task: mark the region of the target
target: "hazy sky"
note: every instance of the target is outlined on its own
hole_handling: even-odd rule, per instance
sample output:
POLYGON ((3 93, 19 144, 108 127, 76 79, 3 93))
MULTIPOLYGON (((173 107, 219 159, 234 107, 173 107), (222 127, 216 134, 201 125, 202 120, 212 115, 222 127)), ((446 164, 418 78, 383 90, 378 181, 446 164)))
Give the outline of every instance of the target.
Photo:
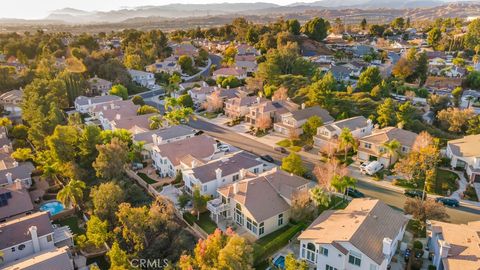
POLYGON ((90 11, 94 10, 107 11, 124 7, 132 7, 144 5, 163 5, 173 3, 193 4, 194 3, 200 4, 204 3, 241 2, 269 2, 283 5, 298 2, 312 2, 315 0, 303 0, 301 1, 289 0, 210 0, 0 0, 0 18, 13 18, 40 19, 46 17, 50 11, 67 7, 90 11))

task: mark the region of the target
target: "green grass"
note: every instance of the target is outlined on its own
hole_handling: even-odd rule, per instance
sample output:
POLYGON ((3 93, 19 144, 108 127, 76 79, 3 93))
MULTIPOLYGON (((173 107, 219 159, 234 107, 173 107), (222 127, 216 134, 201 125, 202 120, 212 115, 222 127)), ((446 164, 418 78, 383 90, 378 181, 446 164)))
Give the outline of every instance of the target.
MULTIPOLYGON (((445 196, 449 195, 448 192, 452 193, 459 188, 457 183, 458 175, 448 170, 438 169, 437 171, 436 180, 433 191, 427 191, 428 193, 433 194, 445 196)), ((424 179, 418 180, 414 180, 410 181, 403 179, 398 179, 393 182, 394 186, 395 185, 409 189, 423 189, 424 185, 424 179)))
POLYGON ((286 245, 297 233, 301 231, 308 226, 304 223, 293 224, 289 223, 284 227, 263 237, 259 239, 253 244, 254 252, 254 261, 256 265, 264 264, 264 261, 270 256, 286 245))
POLYGON ((143 173, 137 173, 137 175, 143 179, 147 184, 154 184, 158 182, 154 180, 145 174, 143 173))
POLYGON ((298 152, 302 150, 302 147, 300 146, 293 146, 289 147, 289 150, 293 152, 298 152))
POLYGON ((464 193, 464 199, 477 202, 479 201, 474 187, 470 185, 468 185, 465 192, 464 193))
POLYGON ((200 115, 208 119, 213 119, 217 117, 218 115, 218 113, 216 112, 212 112, 204 111, 206 112, 202 112, 200 115))
POLYGON ((79 223, 81 222, 77 216, 70 216, 72 217, 65 218, 54 222, 55 224, 59 224, 61 226, 69 226, 72 232, 77 235, 81 235, 85 233, 85 231, 84 229, 79 227, 79 223))
POLYGON ((184 213, 183 216, 186 221, 192 226, 194 222, 195 223, 200 227, 208 234, 212 234, 218 226, 210 219, 209 212, 205 212, 201 214, 199 220, 196 219, 198 218, 190 213, 184 213))
POLYGON ((291 141, 289 139, 285 139, 283 140, 282 140, 276 143, 278 145, 282 147, 290 147, 291 145, 291 141))

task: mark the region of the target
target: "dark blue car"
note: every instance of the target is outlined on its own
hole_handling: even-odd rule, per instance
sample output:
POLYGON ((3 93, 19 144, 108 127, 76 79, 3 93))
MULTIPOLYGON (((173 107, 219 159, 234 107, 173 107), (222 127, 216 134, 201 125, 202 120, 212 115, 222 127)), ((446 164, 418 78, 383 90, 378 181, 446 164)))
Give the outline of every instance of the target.
POLYGON ((446 206, 455 207, 459 207, 459 201, 455 199, 451 198, 441 197, 435 199, 436 202, 441 203, 446 206))

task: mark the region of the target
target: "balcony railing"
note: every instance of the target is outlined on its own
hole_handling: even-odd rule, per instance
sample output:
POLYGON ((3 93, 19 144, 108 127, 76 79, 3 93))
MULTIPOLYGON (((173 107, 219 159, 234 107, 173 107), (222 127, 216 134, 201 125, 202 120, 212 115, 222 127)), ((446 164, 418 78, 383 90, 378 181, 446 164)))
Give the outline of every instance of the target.
POLYGON ((222 202, 221 198, 217 198, 207 202, 207 208, 212 214, 216 214, 216 215, 220 214, 227 209, 228 206, 222 202))

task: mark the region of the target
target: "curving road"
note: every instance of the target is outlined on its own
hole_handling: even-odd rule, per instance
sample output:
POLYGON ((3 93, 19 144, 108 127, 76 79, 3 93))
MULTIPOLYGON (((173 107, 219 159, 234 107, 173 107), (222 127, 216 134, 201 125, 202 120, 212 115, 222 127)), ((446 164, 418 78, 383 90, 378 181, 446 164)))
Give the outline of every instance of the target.
MULTIPOLYGON (((275 164, 280 164, 280 160, 286 156, 274 150, 269 146, 231 131, 225 128, 200 119, 194 121, 190 121, 189 125, 197 130, 201 130, 210 135, 220 140, 257 155, 270 155, 276 160, 275 164)), ((366 196, 379 199, 391 206, 397 209, 401 210, 405 202, 406 198, 400 191, 375 184, 365 180, 359 179, 356 188, 365 194, 366 196)), ((466 206, 462 206, 458 208, 447 208, 447 212, 450 216, 450 221, 454 223, 466 223, 470 221, 480 220, 480 208, 466 206)), ((309 169, 313 168, 315 162, 308 160, 304 160, 305 164, 309 169)))

